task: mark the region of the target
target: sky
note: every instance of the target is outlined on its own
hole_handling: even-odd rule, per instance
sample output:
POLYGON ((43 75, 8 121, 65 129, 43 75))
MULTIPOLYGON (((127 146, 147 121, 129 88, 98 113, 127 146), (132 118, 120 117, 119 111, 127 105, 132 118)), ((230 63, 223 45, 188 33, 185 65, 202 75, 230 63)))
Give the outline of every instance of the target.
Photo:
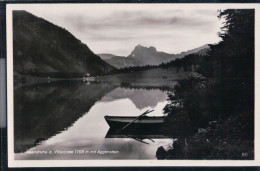
POLYGON ((127 4, 115 5, 98 5, 84 4, 74 5, 70 4, 64 5, 51 4, 47 5, 39 5, 29 6, 25 5, 20 7, 19 8, 27 11, 37 16, 45 19, 67 30, 84 43, 96 54, 105 53, 109 53, 120 56, 128 56, 138 44, 148 47, 153 46, 159 51, 174 54, 189 50, 207 44, 218 43, 220 39, 217 34, 220 30, 222 21, 217 18, 218 13, 216 9, 205 9, 192 8, 186 9, 178 8, 180 9, 173 8, 169 5, 159 6, 156 9, 156 5, 142 5, 131 7, 127 4))

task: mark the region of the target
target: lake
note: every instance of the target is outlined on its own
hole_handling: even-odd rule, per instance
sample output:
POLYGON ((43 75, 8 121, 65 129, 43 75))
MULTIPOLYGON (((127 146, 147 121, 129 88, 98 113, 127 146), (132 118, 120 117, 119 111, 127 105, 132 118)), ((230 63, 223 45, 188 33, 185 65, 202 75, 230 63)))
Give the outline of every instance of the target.
POLYGON ((108 83, 84 83, 77 81, 68 81, 66 82, 47 83, 17 88, 14 92, 14 141, 15 159, 20 160, 35 160, 62 159, 66 160, 89 159, 156 159, 156 152, 158 147, 162 146, 166 149, 170 148, 172 143, 172 138, 156 136, 150 139, 138 139, 131 137, 109 137, 109 127, 104 118, 105 115, 116 116, 137 116, 148 110, 154 110, 154 112, 148 114, 148 116, 163 116, 163 109, 167 102, 167 94, 168 90, 161 88, 136 87, 115 85, 108 83))

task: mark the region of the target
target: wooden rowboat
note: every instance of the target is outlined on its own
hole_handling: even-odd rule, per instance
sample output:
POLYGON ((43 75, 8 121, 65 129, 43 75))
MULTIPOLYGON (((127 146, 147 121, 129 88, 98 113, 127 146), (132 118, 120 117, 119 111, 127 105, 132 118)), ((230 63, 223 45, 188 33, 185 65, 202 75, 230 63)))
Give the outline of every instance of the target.
POLYGON ((163 116, 158 117, 154 116, 153 117, 143 116, 136 119, 138 117, 134 116, 105 116, 105 119, 111 129, 123 129, 127 127, 130 127, 127 129, 138 128, 146 128, 150 129, 159 127, 163 125, 165 117, 163 116))

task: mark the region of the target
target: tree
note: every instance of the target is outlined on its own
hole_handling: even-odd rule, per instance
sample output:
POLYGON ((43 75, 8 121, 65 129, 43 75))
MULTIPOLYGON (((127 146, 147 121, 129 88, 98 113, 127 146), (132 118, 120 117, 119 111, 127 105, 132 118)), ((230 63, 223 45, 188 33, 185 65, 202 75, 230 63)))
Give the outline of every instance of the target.
MULTIPOLYGON (((164 112, 168 114, 173 121, 177 119, 173 117, 181 117, 175 113, 177 112, 182 113, 192 125, 196 127, 201 126, 212 120, 226 119, 234 115, 238 115, 241 113, 245 113, 246 122, 250 121, 253 125, 254 97, 254 10, 241 10, 227 9, 229 10, 220 11, 218 18, 225 18, 224 26, 222 27, 222 31, 219 35, 222 39, 222 41, 214 45, 210 45, 210 51, 200 60, 198 72, 207 80, 203 80, 195 78, 190 78, 186 80, 179 81, 173 92, 169 97, 169 104, 165 107, 164 112), (179 103, 179 106, 174 105, 179 103)), ((183 66, 188 66, 192 60, 192 56, 187 56, 185 59, 181 60, 183 66)))
POLYGON ((221 98, 224 106, 225 106, 225 111, 229 112, 235 108, 239 108, 241 111, 244 107, 252 109, 254 102, 254 33, 254 10, 246 9, 248 10, 240 9, 227 9, 229 10, 220 11, 218 18, 225 18, 224 26, 220 29, 223 31, 219 34, 222 39, 220 43, 210 46, 211 50, 208 55, 204 58, 202 63, 199 69, 199 73, 208 78, 218 79, 213 84, 219 84, 218 94, 222 96, 221 98))

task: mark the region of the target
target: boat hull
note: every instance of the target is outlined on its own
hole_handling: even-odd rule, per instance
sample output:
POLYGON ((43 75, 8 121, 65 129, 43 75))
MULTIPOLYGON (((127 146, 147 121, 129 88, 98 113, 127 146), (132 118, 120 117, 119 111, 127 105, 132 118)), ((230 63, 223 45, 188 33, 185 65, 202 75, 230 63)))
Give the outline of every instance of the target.
MULTIPOLYGON (((135 121, 125 128, 126 129, 157 129, 161 127, 163 125, 165 117, 150 117, 144 116, 135 121)), ((121 129, 134 120, 137 117, 127 117, 109 116, 105 116, 105 119, 111 129, 121 129)))

